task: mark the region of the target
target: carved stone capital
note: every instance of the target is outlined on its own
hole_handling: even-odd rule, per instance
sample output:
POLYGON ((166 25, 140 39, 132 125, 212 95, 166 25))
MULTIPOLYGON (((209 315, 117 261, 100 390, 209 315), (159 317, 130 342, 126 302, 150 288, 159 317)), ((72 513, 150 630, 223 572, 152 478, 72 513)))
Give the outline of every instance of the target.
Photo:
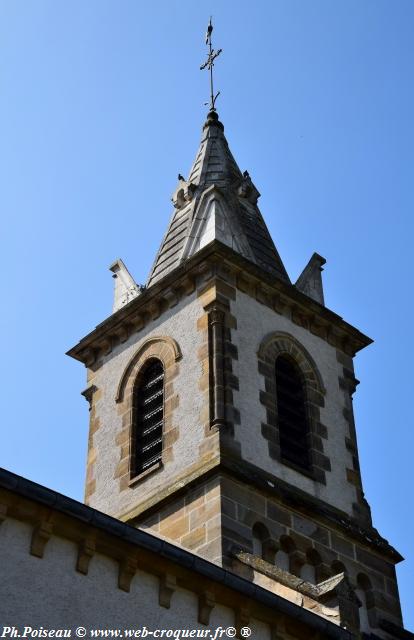
POLYGON ((220 324, 224 325, 225 315, 224 311, 217 307, 212 307, 208 312, 209 316, 209 320, 212 325, 215 324, 220 324))

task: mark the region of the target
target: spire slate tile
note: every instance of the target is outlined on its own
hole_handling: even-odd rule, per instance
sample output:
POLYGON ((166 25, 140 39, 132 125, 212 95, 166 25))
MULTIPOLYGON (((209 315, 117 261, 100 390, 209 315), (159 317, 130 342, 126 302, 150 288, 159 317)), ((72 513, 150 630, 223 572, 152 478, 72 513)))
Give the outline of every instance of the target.
POLYGON ((247 172, 241 172, 230 150, 224 134, 224 128, 215 111, 210 111, 204 125, 201 143, 187 181, 181 179, 173 196, 175 210, 148 279, 149 287, 180 265, 210 241, 219 240, 270 273, 288 282, 289 278, 257 205, 257 200, 260 195, 247 172))

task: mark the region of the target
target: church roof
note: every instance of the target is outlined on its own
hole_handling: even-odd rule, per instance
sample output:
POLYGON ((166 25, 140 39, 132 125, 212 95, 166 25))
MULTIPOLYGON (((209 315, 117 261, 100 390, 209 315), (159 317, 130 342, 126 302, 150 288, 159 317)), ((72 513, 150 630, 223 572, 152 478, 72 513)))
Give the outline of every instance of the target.
POLYGON ((259 194, 247 171, 241 172, 229 148, 224 132, 224 128, 215 111, 210 111, 203 127, 202 139, 187 181, 180 175, 178 185, 173 195, 173 201, 175 210, 148 279, 148 286, 152 285, 184 262, 204 246, 215 240, 219 240, 269 273, 289 283, 289 278, 257 205, 259 194))
MULTIPOLYGON (((48 541, 52 534, 79 545, 79 540, 93 540, 92 555, 95 549, 102 555, 115 560, 120 566, 118 587, 129 592, 129 588, 121 586, 122 560, 134 558, 139 550, 142 571, 148 573, 148 566, 154 567, 154 573, 160 572, 160 566, 164 572, 175 576, 179 572, 180 584, 191 591, 200 591, 193 585, 206 585, 219 604, 236 606, 239 601, 249 601, 253 608, 260 607, 271 613, 275 621, 282 615, 293 621, 299 621, 308 628, 311 636, 315 634, 334 640, 350 640, 355 637, 351 632, 287 599, 257 585, 166 540, 130 525, 53 490, 4 469, 0 468, 0 489, 4 496, 7 506, 1 513, 0 523, 8 517, 34 524, 31 546, 31 554, 43 558, 43 546, 36 553, 33 541, 44 513, 51 514, 54 531, 47 522, 44 544, 48 541)), ((43 597, 48 598, 52 594, 49 582, 43 582, 43 597)), ((102 596, 111 597, 103 582, 100 592, 102 596)), ((13 596, 17 583, 9 576, 13 596)), ((139 624, 147 621, 140 615, 139 624)), ((49 558, 49 563, 53 566, 53 558, 49 558)), ((81 573, 89 573, 85 571, 77 570, 81 573)))

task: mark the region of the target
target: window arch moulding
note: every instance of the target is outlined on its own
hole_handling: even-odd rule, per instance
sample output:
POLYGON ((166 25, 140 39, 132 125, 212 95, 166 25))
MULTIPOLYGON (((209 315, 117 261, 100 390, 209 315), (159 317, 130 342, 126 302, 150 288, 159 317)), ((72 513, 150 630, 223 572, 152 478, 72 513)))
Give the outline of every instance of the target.
POLYGON ((145 361, 152 357, 157 358, 163 363, 164 369, 172 366, 182 358, 181 350, 177 342, 173 338, 166 336, 155 336, 149 338, 143 342, 129 361, 122 375, 119 383, 115 400, 117 404, 123 401, 127 386, 134 385, 136 376, 145 361))
POLYGON ((259 372, 264 378, 264 390, 260 390, 260 400, 266 411, 266 422, 261 425, 262 435, 268 442, 269 456, 274 459, 317 481, 326 484, 326 471, 330 471, 331 467, 329 458, 324 454, 323 440, 328 438, 327 428, 320 422, 320 409, 326 404, 324 399, 326 391, 319 371, 312 357, 296 338, 285 332, 274 332, 265 336, 260 345, 258 352, 258 364, 259 372), (293 361, 300 374, 303 386, 308 432, 307 437, 309 449, 309 468, 296 465, 290 461, 283 458, 280 443, 280 436, 278 420, 277 394, 276 383, 276 361, 279 356, 287 357, 293 361))
POLYGON ((154 336, 145 340, 138 348, 129 361, 121 377, 116 394, 115 401, 118 406, 118 413, 121 417, 121 427, 116 436, 116 444, 120 451, 119 461, 114 477, 119 479, 119 488, 122 492, 132 486, 173 459, 173 445, 179 436, 178 427, 173 424, 173 414, 179 402, 178 396, 174 391, 174 381, 179 371, 179 361, 182 356, 178 343, 169 336, 154 336), (146 365, 152 360, 160 360, 164 370, 162 456, 161 460, 141 473, 135 473, 135 441, 134 424, 136 417, 134 406, 134 391, 139 381, 140 372, 144 371, 146 365))

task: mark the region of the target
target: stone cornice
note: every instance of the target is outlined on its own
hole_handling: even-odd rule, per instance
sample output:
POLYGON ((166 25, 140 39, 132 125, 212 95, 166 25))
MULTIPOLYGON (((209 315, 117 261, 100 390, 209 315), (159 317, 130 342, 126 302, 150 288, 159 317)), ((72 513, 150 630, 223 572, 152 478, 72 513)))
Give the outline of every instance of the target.
POLYGON ((302 293, 294 286, 270 274, 220 242, 215 240, 198 252, 185 263, 146 290, 124 307, 106 319, 76 345, 67 352, 68 355, 82 362, 87 366, 93 366, 100 357, 108 354, 115 345, 126 341, 130 335, 139 331, 169 308, 175 306, 180 299, 194 292, 195 288, 210 278, 215 277, 227 281, 238 289, 279 313, 288 316, 294 322, 351 356, 371 343, 371 339, 346 322, 341 317, 302 293))

